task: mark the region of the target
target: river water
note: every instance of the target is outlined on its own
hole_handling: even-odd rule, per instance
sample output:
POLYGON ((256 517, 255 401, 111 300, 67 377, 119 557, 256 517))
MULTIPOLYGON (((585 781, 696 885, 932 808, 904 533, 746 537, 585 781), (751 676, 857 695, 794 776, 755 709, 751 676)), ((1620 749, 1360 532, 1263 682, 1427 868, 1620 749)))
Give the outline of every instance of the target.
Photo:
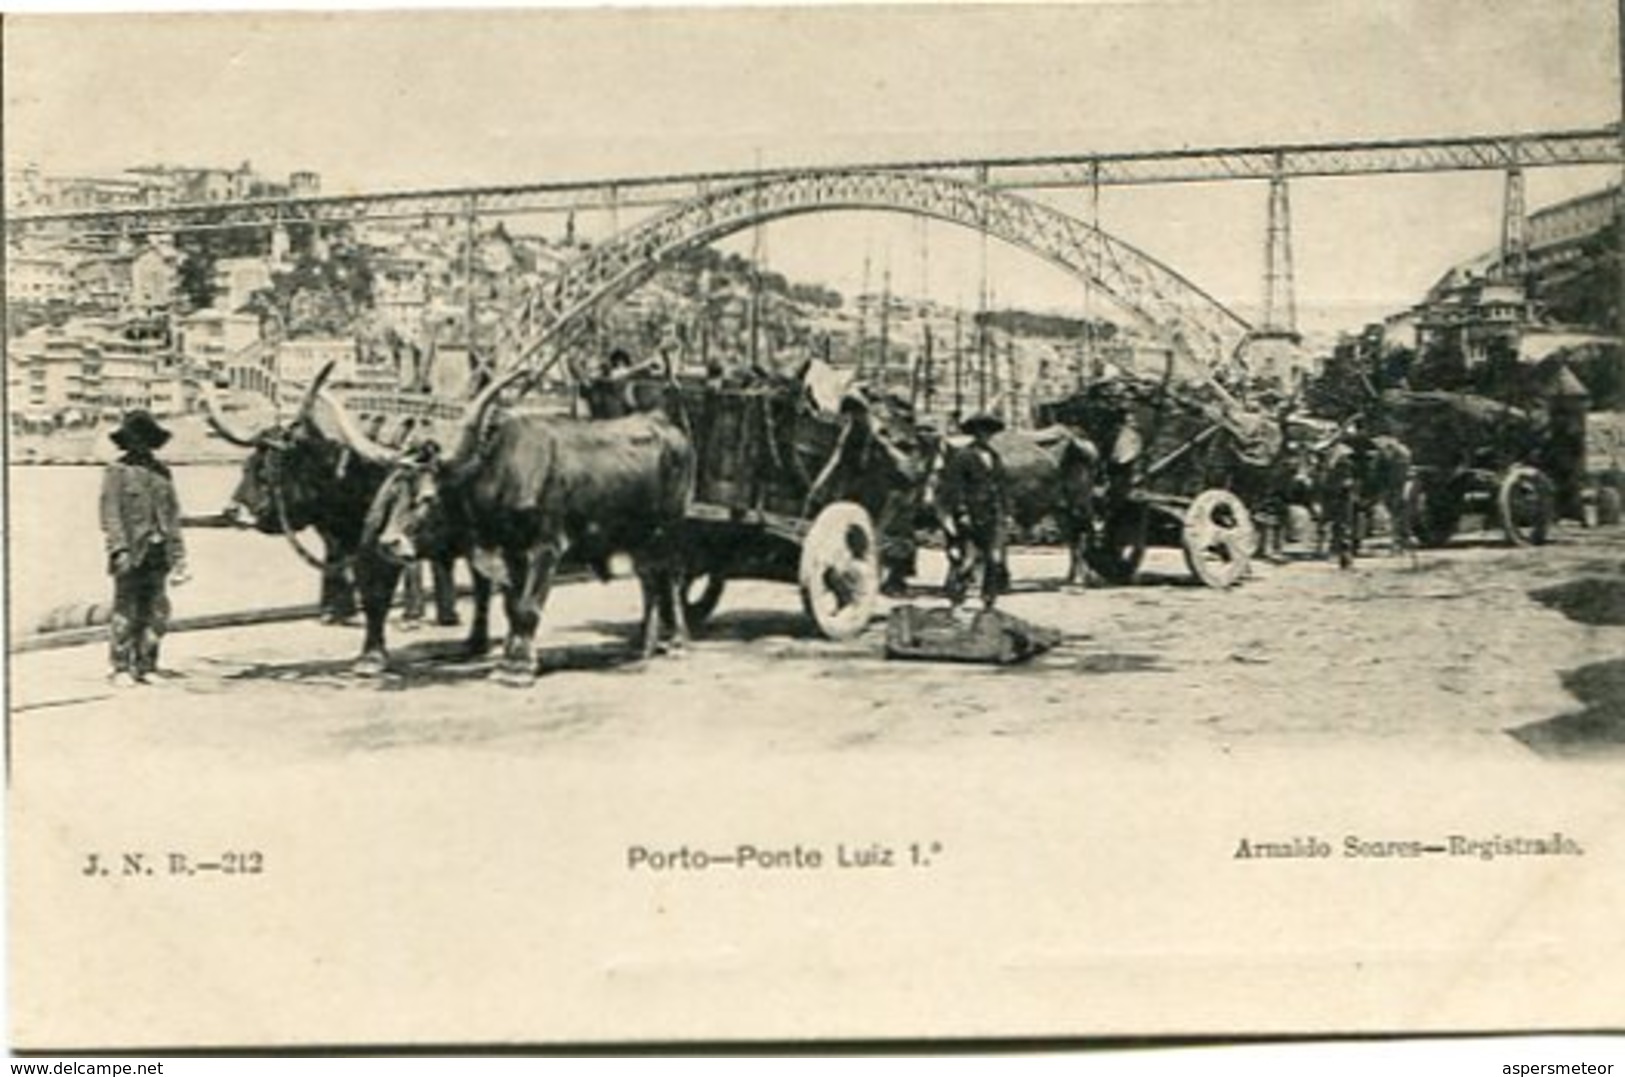
MULTIPOLYGON (((46 616, 59 607, 109 601, 111 592, 97 512, 102 468, 91 466, 45 465, 6 468, 6 561, 9 571, 8 630, 13 637, 30 636, 46 616)), ((315 602, 318 592, 318 577, 281 538, 252 532, 209 528, 185 532, 193 581, 170 591, 176 617, 315 602)), ((223 508, 238 479, 239 467, 223 465, 175 466, 174 475, 183 514, 212 514, 223 508)), ((306 544, 318 552, 321 544, 311 533, 306 544)))

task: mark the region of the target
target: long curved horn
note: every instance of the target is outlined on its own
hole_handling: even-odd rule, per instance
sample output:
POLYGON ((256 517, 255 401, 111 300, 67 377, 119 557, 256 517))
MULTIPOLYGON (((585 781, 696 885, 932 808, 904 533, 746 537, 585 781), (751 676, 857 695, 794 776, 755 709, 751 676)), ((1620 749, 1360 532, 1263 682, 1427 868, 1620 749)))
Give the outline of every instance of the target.
POLYGON ((198 383, 206 420, 211 428, 223 439, 233 445, 245 448, 254 448, 257 444, 256 438, 250 436, 246 436, 230 427, 216 398, 215 388, 209 380, 205 379, 198 383))
POLYGON ((394 465, 403 459, 403 454, 383 447, 360 430, 342 402, 328 390, 321 388, 318 381, 316 395, 332 412, 342 440, 355 455, 366 462, 386 467, 394 465))
POLYGON ((517 363, 514 368, 508 371, 485 387, 471 403, 461 425, 456 448, 449 462, 450 468, 455 472, 459 472, 471 464, 477 455, 486 415, 501 391, 529 373, 528 367, 517 363))
POLYGON ((299 407, 295 414, 295 422, 309 417, 318 395, 322 393, 326 382, 330 377, 336 365, 336 360, 330 360, 317 372, 303 396, 299 407))

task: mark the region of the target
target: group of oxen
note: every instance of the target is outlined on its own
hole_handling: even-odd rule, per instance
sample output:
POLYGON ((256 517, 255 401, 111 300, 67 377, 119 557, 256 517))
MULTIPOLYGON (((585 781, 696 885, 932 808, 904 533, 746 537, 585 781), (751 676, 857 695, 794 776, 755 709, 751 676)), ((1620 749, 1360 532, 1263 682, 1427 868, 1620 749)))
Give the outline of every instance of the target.
MULTIPOLYGON (((449 450, 431 440, 389 448, 368 435, 326 386, 331 367, 317 374, 292 418, 252 434, 235 431, 207 392, 208 416, 219 434, 249 451, 229 514, 265 533, 292 536, 308 528, 316 532, 326 547, 321 557, 300 553, 321 568, 323 617, 343 620, 358 594, 366 632, 355 672, 374 675, 387 669, 385 623, 404 571, 421 561, 432 564, 441 623, 455 623, 452 564, 462 558, 472 566, 474 612, 465 647, 471 657, 490 649, 489 608, 493 584, 501 590, 509 633, 493 676, 508 683, 529 684, 537 673, 536 634, 556 568, 565 554, 607 579, 612 555, 628 554, 643 590, 641 653, 647 658, 664 640, 675 648, 686 642, 684 524, 695 482, 696 454, 683 417, 664 407, 608 418, 578 419, 494 408, 509 378, 491 383, 471 402, 449 450)), ((1015 526, 1028 529, 1052 520, 1070 551, 1068 583, 1083 584, 1096 529, 1096 494, 1112 468, 1126 465, 1117 453, 1102 454, 1084 433, 1060 427, 1041 431, 1003 431, 993 438, 1003 463, 1005 508, 1015 526)), ((907 508, 892 533, 935 519, 949 540, 951 564, 964 564, 987 552, 951 548, 974 539, 954 529, 951 508, 940 504, 935 483, 958 444, 912 427, 891 445, 893 457, 907 459, 899 502, 907 508)), ((1350 488, 1337 477, 1344 464, 1322 455, 1331 490, 1350 488)), ((886 565, 890 587, 899 587, 911 569, 904 560, 886 565)), ((1308 482, 1299 456, 1284 484, 1308 482)), ((875 420, 870 432, 884 441, 887 427, 875 420)), ((869 423, 866 406, 852 409, 869 423)))
POLYGON ((472 403, 449 453, 432 441, 390 449, 368 436, 326 385, 331 366, 317 374, 292 418, 249 436, 233 430, 210 400, 209 419, 221 435, 251 450, 227 513, 265 533, 290 535, 310 527, 324 541, 322 605, 326 617, 341 613, 351 587, 359 595, 366 630, 356 672, 378 674, 387 667, 385 623, 404 568, 419 560, 434 564, 437 589, 450 588, 452 563, 466 558, 473 567, 474 617, 465 645, 470 655, 483 655, 490 647, 489 608, 493 583, 502 591, 508 630, 499 678, 526 683, 536 675, 535 635, 555 570, 566 550, 606 577, 612 554, 629 553, 644 589, 644 654, 657 645, 656 614, 674 641, 684 640, 680 534, 695 473, 690 439, 665 414, 651 411, 603 421, 580 421, 513 412, 488 422, 504 381, 492 382, 472 403))

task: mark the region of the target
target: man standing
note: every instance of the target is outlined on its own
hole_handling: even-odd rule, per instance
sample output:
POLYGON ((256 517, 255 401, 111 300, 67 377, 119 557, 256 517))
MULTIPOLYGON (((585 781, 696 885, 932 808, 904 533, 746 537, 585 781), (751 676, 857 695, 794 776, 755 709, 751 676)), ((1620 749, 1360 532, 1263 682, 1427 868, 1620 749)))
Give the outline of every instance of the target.
POLYGON ((962 422, 961 430, 973 438, 971 445, 950 454, 941 483, 945 525, 949 530, 950 565, 947 586, 948 599, 956 609, 964 602, 975 566, 971 555, 982 562, 981 596, 984 609, 993 609, 998 594, 1009 587, 1006 557, 1007 527, 1007 501, 1002 461, 990 438, 1005 428, 999 417, 986 412, 974 414, 962 422))
POLYGON ((169 616, 168 583, 183 584, 187 578, 179 509, 170 471, 153 453, 169 440, 170 435, 148 411, 138 409, 127 413, 110 438, 125 454, 105 470, 100 499, 100 517, 108 555, 109 572, 114 577, 114 602, 110 621, 111 683, 121 686, 146 682, 157 667, 160 640, 167 628, 169 616))

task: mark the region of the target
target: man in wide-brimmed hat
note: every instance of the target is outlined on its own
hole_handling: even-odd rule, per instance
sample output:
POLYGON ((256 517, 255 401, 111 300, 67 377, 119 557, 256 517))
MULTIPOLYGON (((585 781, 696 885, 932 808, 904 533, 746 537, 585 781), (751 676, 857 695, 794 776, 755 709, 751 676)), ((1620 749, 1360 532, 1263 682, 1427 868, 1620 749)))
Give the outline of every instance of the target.
POLYGON ((119 685, 145 683, 157 667, 159 644, 169 619, 168 581, 185 582, 185 554, 177 499, 169 469, 153 455, 171 436, 148 411, 137 409, 126 414, 110 438, 125 453, 105 471, 100 500, 100 515, 115 592, 110 624, 111 682, 119 685))
POLYGON ((977 412, 962 421, 959 428, 973 439, 971 445, 950 451, 942 476, 940 504, 944 526, 948 532, 949 570, 946 588, 950 603, 957 609, 964 601, 979 561, 981 570, 981 595, 984 608, 992 609, 998 594, 1007 588, 1009 579, 1006 558, 1007 526, 1007 502, 1003 464, 990 439, 1005 428, 1003 421, 991 412, 977 412))

